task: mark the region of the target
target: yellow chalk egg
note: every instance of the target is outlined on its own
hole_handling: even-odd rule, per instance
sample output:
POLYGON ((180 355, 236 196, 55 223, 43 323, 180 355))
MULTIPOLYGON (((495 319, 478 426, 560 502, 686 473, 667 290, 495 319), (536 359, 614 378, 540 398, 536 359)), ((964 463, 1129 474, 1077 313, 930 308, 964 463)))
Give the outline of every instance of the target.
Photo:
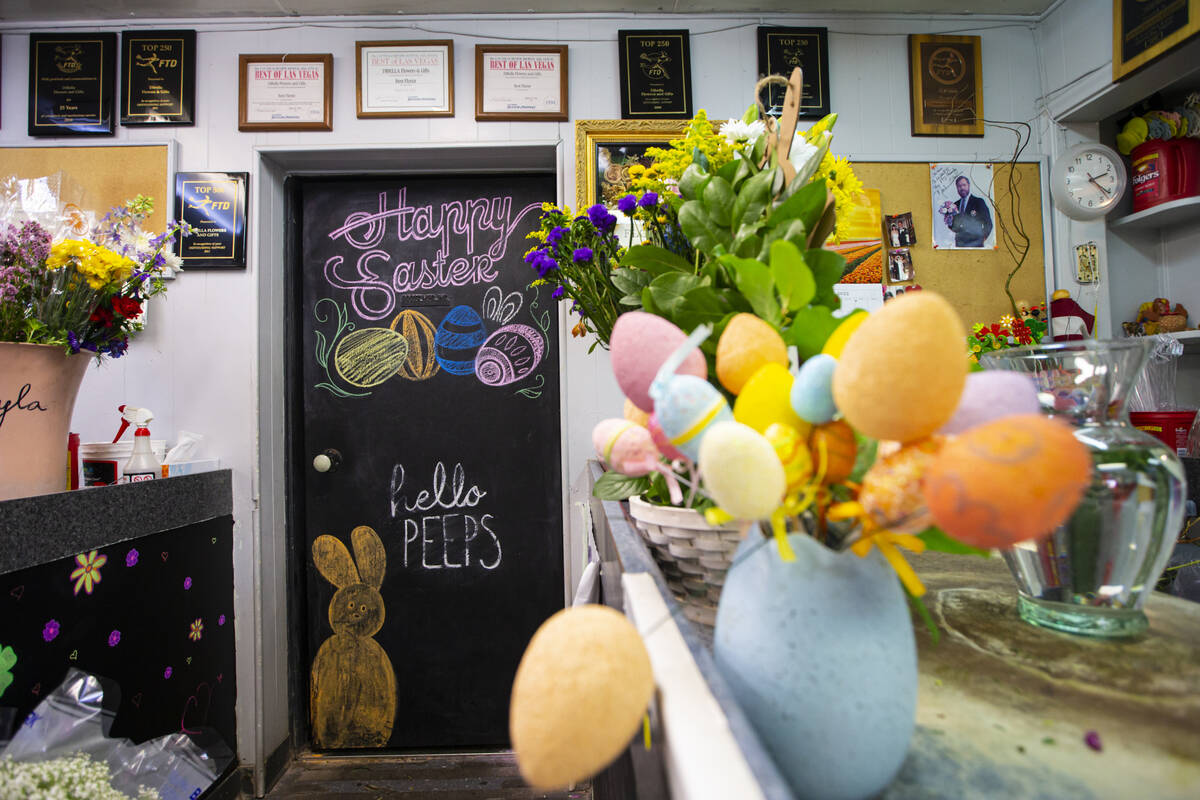
POLYGON ((648 427, 649 417, 650 415, 636 406, 630 399, 626 398, 624 402, 623 413, 623 418, 643 427, 648 427))
POLYGON ((864 476, 858 500, 872 519, 881 526, 899 533, 920 533, 933 523, 922 492, 922 479, 944 445, 944 437, 934 436, 905 446, 894 452, 878 459, 864 476))
POLYGON ((558 611, 539 627, 525 650, 514 679, 510 709, 510 737, 522 778, 541 791, 560 789, 596 774, 622 753, 639 727, 655 686, 649 658, 638 632, 623 614, 602 605, 584 605, 558 611))
POLYGON ((812 426, 796 414, 790 401, 793 377, 786 367, 774 362, 769 362, 762 365, 744 385, 735 402, 733 410, 734 418, 761 433, 771 425, 778 423, 788 425, 798 430, 805 439, 812 426))
POLYGON ((786 486, 784 469, 770 442, 755 430, 741 423, 731 420, 716 423, 707 432, 699 448, 699 464, 705 487, 712 498, 720 507, 734 517, 745 519, 759 519, 767 517, 781 504, 786 486))
POLYGON ((795 492, 806 483, 813 473, 813 464, 805 437, 795 428, 789 425, 776 423, 769 426, 764 432, 764 436, 772 446, 784 469, 787 494, 795 492))
POLYGON ((837 407, 855 429, 871 438, 909 442, 928 436, 950 419, 957 407, 966 380, 965 331, 955 310, 944 298, 930 291, 905 293, 868 316, 846 342, 834 373, 833 392, 837 407))
POLYGON ((408 352, 408 343, 404 336, 388 328, 366 328, 353 331, 339 341, 334 351, 334 367, 339 376, 348 383, 356 387, 367 388, 377 386, 398 373, 405 363, 408 352))
POLYGON ((404 309, 393 319, 390 328, 404 336, 408 345, 408 358, 397 374, 408 380, 425 380, 434 376, 440 368, 436 358, 435 340, 436 328, 429 318, 422 313, 412 309, 404 309))
POLYGON ((827 340, 821 352, 835 358, 839 358, 849 338, 865 320, 869 316, 867 312, 860 310, 856 310, 845 317, 827 340))
POLYGON ((1092 461, 1088 452, 1065 423, 1035 414, 1009 416, 971 428, 947 444, 927 472, 923 494, 938 525, 953 537, 981 548, 1001 548, 1048 533, 1069 518, 1092 477, 1092 461))
POLYGON ((735 395, 740 393, 744 385, 763 364, 771 362, 787 367, 788 363, 787 349, 780 334, 769 324, 753 314, 740 313, 730 319, 718 342, 716 352, 716 370, 719 381, 728 390, 735 395))

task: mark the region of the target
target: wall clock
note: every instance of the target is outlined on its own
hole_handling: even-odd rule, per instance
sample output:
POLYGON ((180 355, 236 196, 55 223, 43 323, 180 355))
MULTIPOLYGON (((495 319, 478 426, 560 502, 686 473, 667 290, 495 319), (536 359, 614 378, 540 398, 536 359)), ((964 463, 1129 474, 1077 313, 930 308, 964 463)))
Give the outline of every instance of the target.
POLYGON ((1051 169, 1050 187, 1055 206, 1066 215, 1076 220, 1091 220, 1101 218, 1113 210, 1124 193, 1127 185, 1127 172, 1121 156, 1111 149, 1098 143, 1083 143, 1074 146, 1056 160, 1051 169))

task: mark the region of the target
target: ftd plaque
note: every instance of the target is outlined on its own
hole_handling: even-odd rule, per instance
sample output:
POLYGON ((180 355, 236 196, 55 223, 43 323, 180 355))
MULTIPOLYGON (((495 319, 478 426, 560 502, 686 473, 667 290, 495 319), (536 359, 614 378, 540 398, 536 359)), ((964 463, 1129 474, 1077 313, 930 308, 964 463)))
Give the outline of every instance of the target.
POLYGON ((150 125, 194 125, 195 43, 195 30, 170 31, 122 31, 121 100, 120 121, 123 126, 150 125))
POLYGON ((619 30, 620 100, 623 119, 689 119, 693 117, 691 88, 689 30, 650 31, 646 30, 619 30))
POLYGON ((175 217, 191 226, 192 234, 178 239, 178 254, 183 260, 183 269, 208 268, 246 268, 246 216, 248 173, 200 172, 196 173, 175 173, 175 217))
MULTIPOLYGON (((759 72, 760 76, 777 75, 788 78, 796 67, 802 68, 803 88, 799 111, 799 117, 822 117, 830 113, 827 28, 758 27, 757 31, 759 72)), ((781 113, 787 86, 771 85, 763 93, 762 101, 769 113, 777 116, 781 113)))
POLYGON ((32 136, 109 135, 113 133, 113 103, 117 40, 115 32, 70 34, 30 33, 30 47, 28 134, 32 136))

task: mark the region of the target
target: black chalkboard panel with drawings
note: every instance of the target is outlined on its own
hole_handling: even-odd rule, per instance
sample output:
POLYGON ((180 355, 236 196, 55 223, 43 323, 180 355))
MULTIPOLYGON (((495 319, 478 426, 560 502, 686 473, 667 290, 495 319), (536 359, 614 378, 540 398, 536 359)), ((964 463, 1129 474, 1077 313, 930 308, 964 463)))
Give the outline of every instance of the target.
POLYGON ((552 174, 296 178, 289 182, 298 308, 294 321, 293 420, 298 553, 305 563, 306 651, 299 667, 315 749, 468 747, 505 745, 511 681, 524 648, 538 624, 563 605, 562 506, 557 307, 547 287, 529 287, 536 274, 523 260, 544 202, 556 197, 552 174), (320 454, 332 456, 323 472, 311 463, 320 454))

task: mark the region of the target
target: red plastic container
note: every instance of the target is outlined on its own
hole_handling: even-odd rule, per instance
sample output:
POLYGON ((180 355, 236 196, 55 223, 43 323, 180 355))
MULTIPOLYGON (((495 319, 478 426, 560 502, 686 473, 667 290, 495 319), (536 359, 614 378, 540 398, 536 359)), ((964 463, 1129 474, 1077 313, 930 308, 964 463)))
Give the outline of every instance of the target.
POLYGON ((1149 140, 1133 149, 1131 156, 1132 207, 1134 212, 1141 211, 1159 204, 1200 194, 1200 141, 1192 138, 1165 140, 1149 140))
POLYGON ((1139 429, 1149 433, 1162 441, 1182 456, 1186 454, 1189 431, 1197 411, 1189 410, 1162 412, 1130 412, 1131 424, 1139 429))

